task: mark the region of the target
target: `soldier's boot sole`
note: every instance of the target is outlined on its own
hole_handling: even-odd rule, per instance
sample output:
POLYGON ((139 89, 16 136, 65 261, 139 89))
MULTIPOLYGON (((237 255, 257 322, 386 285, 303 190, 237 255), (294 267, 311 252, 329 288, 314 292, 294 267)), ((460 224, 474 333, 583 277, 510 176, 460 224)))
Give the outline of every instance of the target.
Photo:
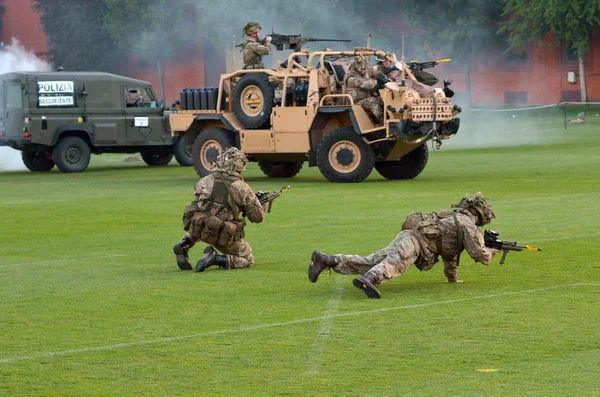
POLYGON ((188 255, 188 249, 187 249, 183 247, 179 244, 178 244, 174 246, 173 251, 176 256, 176 259, 178 267, 182 270, 192 270, 192 266, 189 260, 188 255))
POLYGON ((308 268, 308 277, 310 282, 314 283, 317 281, 320 274, 324 269, 324 267, 316 264, 315 261, 317 253, 315 250, 312 254, 311 258, 311 262, 308 268))
POLYGON ((353 279, 353 285, 358 288, 364 291, 367 297, 375 299, 381 299, 381 294, 375 286, 368 280, 365 277, 361 276, 353 279))
POLYGON ((207 268, 211 266, 216 264, 217 260, 217 251, 211 246, 207 246, 204 251, 204 255, 197 263, 195 268, 195 272, 203 272, 207 268))

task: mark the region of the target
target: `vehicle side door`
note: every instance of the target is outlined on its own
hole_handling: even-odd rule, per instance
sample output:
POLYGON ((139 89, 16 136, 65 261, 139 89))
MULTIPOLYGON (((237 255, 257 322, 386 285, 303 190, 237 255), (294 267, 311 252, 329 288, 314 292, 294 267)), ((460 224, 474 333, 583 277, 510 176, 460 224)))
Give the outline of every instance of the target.
POLYGON ((161 107, 158 105, 155 94, 151 88, 131 85, 127 85, 123 87, 123 102, 125 110, 127 143, 130 145, 161 145, 170 144, 172 139, 165 127, 165 121, 161 107))

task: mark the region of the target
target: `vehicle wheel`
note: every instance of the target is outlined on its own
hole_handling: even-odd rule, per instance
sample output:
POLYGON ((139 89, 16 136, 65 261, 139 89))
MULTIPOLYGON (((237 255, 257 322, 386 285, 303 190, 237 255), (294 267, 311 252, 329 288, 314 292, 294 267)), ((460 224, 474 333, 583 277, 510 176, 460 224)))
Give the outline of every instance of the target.
POLYGON ((270 117, 274 103, 274 89, 269 80, 267 74, 261 73, 252 73, 242 76, 235 86, 232 99, 232 105, 233 111, 236 116, 245 127, 249 129, 257 129, 267 127, 270 121, 270 117))
POLYGON ((375 168, 379 174, 386 178, 391 180, 404 179, 413 179, 422 172, 426 165, 428 160, 428 148, 425 143, 412 151, 408 153, 398 160, 394 161, 383 161, 375 163, 375 168))
POLYGON ((292 161, 288 162, 259 161, 258 163, 260 168, 267 177, 274 178, 289 178, 297 175, 303 166, 303 162, 292 161))
POLYGON ((212 173, 217 156, 229 147, 234 146, 234 138, 231 131, 221 128, 208 128, 200 133, 196 138, 192 147, 193 165, 198 175, 202 177, 212 173))
POLYGON ((70 173, 81 172, 85 170, 89 164, 91 155, 90 147, 88 145, 83 139, 75 136, 70 136, 60 140, 58 144, 55 147, 53 153, 53 160, 59 170, 65 173, 70 173))
POLYGON ((193 166, 192 149, 192 145, 186 145, 184 137, 182 135, 174 146, 174 155, 177 162, 182 166, 193 166))
POLYGON ((352 127, 342 127, 333 130, 324 136, 317 148, 317 164, 323 176, 330 181, 335 182, 359 182, 368 177, 372 170, 375 162, 373 150, 352 127))
POLYGON ((49 171, 54 168, 55 164, 52 158, 52 153, 47 152, 22 151, 22 159, 24 164, 30 171, 37 172, 45 172, 49 171))
POLYGON ((171 161, 173 157, 173 153, 167 152, 140 152, 141 156, 143 160, 147 165, 152 166, 165 166, 171 161))

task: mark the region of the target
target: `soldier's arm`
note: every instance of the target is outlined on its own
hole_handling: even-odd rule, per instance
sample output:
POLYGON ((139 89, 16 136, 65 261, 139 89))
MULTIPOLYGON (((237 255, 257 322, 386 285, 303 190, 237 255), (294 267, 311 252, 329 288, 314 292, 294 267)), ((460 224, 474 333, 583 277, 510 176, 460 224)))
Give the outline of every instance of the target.
POLYGON ((442 258, 444 263, 444 273, 448 280, 448 282, 453 283, 462 282, 462 280, 458 280, 457 278, 458 260, 458 256, 454 256, 450 258, 442 258))
POLYGON ((376 79, 364 77, 355 77, 355 82, 354 82, 357 87, 358 88, 370 90, 375 89, 378 85, 378 83, 376 79))
POLYGON ((255 194, 250 187, 245 182, 239 181, 234 186, 239 188, 240 198, 241 204, 240 206, 248 218, 252 223, 261 223, 264 219, 264 211, 262 206, 255 194))
POLYGON ((466 224, 462 223, 463 235, 463 245, 468 253, 476 262, 480 262, 487 265, 491 262, 495 252, 485 247, 483 235, 474 224, 466 224))
POLYGON ((208 175, 208 176, 201 178, 194 188, 194 194, 197 199, 207 199, 210 197, 214 183, 214 178, 212 175, 208 175))
POLYGON ((260 55, 270 55, 271 53, 272 47, 271 43, 262 44, 258 43, 249 44, 251 50, 260 55))

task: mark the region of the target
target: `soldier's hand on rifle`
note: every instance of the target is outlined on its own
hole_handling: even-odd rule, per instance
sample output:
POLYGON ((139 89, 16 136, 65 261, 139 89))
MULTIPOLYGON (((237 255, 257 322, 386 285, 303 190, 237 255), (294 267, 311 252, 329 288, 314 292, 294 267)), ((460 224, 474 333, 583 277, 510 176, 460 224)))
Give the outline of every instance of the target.
POLYGON ((270 43, 272 41, 272 37, 270 36, 265 36, 264 39, 265 44, 270 43))
POLYGON ((497 254, 499 250, 497 249, 492 248, 488 248, 488 249, 492 255, 493 258, 496 254, 497 254))

